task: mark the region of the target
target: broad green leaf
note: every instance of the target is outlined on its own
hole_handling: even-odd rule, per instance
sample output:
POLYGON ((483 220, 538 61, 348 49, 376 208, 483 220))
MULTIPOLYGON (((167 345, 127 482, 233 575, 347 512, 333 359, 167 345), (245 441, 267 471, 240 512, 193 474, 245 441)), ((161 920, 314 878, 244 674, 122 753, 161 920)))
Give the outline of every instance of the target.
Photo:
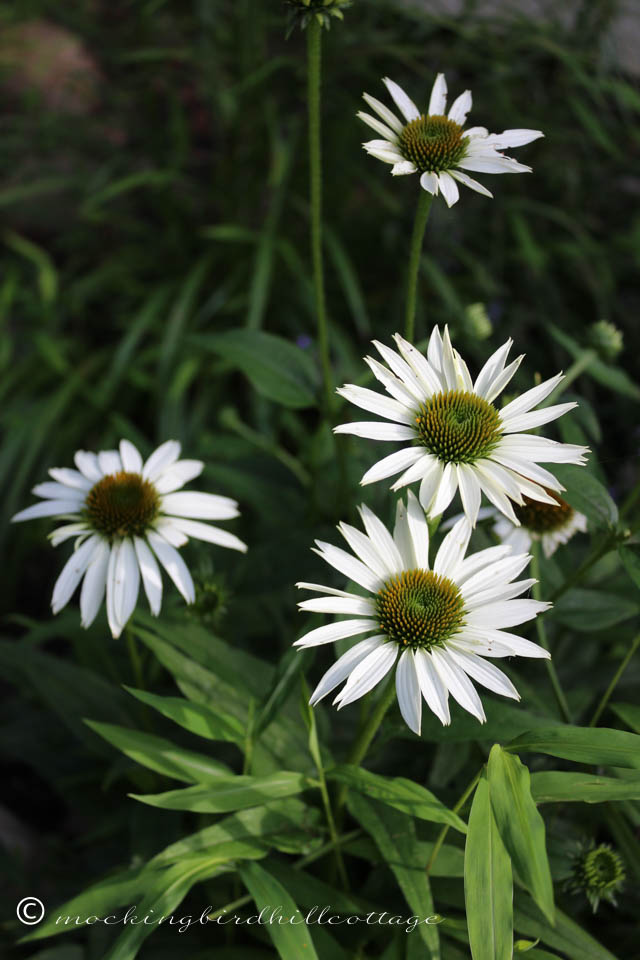
POLYGON ((531 790, 533 798, 537 803, 575 801, 594 803, 630 799, 640 800, 640 776, 629 779, 620 779, 590 775, 578 772, 562 772, 551 771, 531 774, 531 790))
POLYGON ((640 707, 634 704, 622 703, 609 704, 611 710, 615 712, 635 733, 640 734, 640 707))
POLYGON ((315 370, 311 358, 299 347, 279 336, 261 331, 241 329, 234 329, 217 334, 201 335, 193 338, 195 346, 211 350, 241 370, 249 379, 256 390, 273 401, 290 408, 302 408, 313 406, 315 402, 315 370))
POLYGON ((368 796, 376 799, 412 816, 428 821, 447 824, 462 833, 466 833, 466 823, 437 799, 430 791, 408 779, 400 777, 385 777, 352 765, 344 764, 327 771, 327 779, 336 780, 368 796))
POLYGON ((552 924, 554 919, 554 907, 553 886, 546 849, 544 822, 531 795, 529 770, 518 758, 506 752, 496 743, 490 752, 487 769, 492 810, 502 839, 518 875, 552 924))
POLYGON ((436 916, 429 880, 426 870, 426 863, 421 857, 418 849, 414 823, 411 818, 376 800, 367 799, 357 791, 348 795, 347 805, 353 816, 375 841, 386 863, 393 873, 412 912, 422 920, 417 929, 430 952, 430 960, 440 960, 440 939, 436 922, 429 923, 423 922, 428 918, 436 916))
MULTIPOLYGON (((560 951, 572 960, 619 960, 593 938, 575 922, 556 907, 555 923, 553 927, 548 923, 532 901, 521 894, 516 899, 514 911, 514 925, 519 934, 534 938, 538 938, 547 946, 560 951)), ((535 951, 532 952, 526 956, 535 956, 535 951)))
POLYGON ((310 928, 303 920, 294 900, 282 884, 265 868, 255 863, 246 863, 241 866, 238 871, 243 882, 255 902, 258 912, 265 910, 265 916, 269 917, 274 909, 282 918, 297 918, 298 922, 269 922, 265 924, 266 930, 271 938, 279 956, 284 960, 301 960, 301 958, 318 958, 310 932, 310 928))
POLYGON ((637 616, 640 612, 640 604, 621 595, 600 590, 573 588, 559 598, 553 609, 553 617, 572 629, 576 631, 588 632, 601 630, 637 616))
MULTIPOLYGON (((464 849, 445 843, 440 846, 436 858, 431 865, 429 873, 430 877, 464 877, 464 849)), ((366 836, 362 836, 354 839, 342 847, 344 853, 364 859, 372 863, 380 863, 382 858, 373 840, 366 836)), ((416 854, 420 860, 426 864, 430 862, 435 843, 418 841, 416 845, 416 854)))
POLYGON ((380 907, 376 904, 343 891, 301 869, 297 869, 283 861, 273 859, 269 864, 269 870, 287 889, 295 891, 298 904, 308 909, 320 905, 330 904, 333 912, 339 912, 343 914, 359 914, 363 915, 380 907))
POLYGON ((212 781, 219 781, 221 777, 227 779, 231 772, 229 766, 201 754, 187 750, 169 741, 155 735, 114 725, 84 720, 89 727, 136 762, 167 776, 190 783, 206 783, 212 781))
POLYGON ((219 777, 209 785, 199 785, 180 790, 173 790, 158 794, 140 795, 130 794, 133 798, 149 805, 165 809, 182 810, 204 813, 214 813, 229 812, 263 804, 274 799, 298 794, 309 787, 308 779, 302 774, 289 771, 281 771, 274 774, 262 777, 243 776, 219 777))
POLYGON ((640 768, 640 736, 624 731, 606 728, 586 728, 568 725, 560 725, 556 727, 542 728, 523 734, 508 744, 505 749, 512 752, 537 752, 585 764, 640 768))
POLYGON ((572 507, 587 517, 589 528, 609 528, 615 526, 618 520, 618 508, 606 489, 594 475, 581 467, 569 464, 554 464, 553 473, 567 489, 562 495, 572 507))
POLYGON ((235 716, 205 705, 192 702, 182 698, 161 696, 125 686, 126 690, 138 699, 188 731, 207 739, 217 741, 243 742, 245 738, 245 730, 243 725, 235 716))
POLYGON ((465 847, 465 898, 470 947, 473 960, 502 960, 511 956, 513 940, 513 886, 511 862, 497 827, 492 811, 487 780, 483 778, 478 782, 471 809, 465 847))
POLYGON ((620 557, 623 565, 632 582, 640 589, 640 554, 629 546, 619 546, 618 551, 620 557))

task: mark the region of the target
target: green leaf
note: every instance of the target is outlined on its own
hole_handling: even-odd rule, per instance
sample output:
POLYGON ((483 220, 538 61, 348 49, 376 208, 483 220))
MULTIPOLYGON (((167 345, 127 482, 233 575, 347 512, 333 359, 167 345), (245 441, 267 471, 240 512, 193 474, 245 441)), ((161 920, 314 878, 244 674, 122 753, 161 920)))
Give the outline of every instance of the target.
POLYGON ((294 918, 297 914, 300 921, 294 924, 286 922, 269 922, 265 924, 267 930, 280 957, 284 960, 301 960, 301 958, 318 958, 310 933, 309 926, 304 922, 294 901, 282 884, 263 867, 255 863, 248 863, 241 866, 238 871, 244 884, 254 900, 258 911, 266 910, 266 917, 271 916, 271 911, 275 910, 284 918, 294 918))
POLYGON ((500 834, 518 875, 532 895, 547 918, 554 923, 554 907, 553 886, 546 849, 544 822, 531 795, 529 770, 518 758, 505 752, 497 743, 490 752, 487 768, 491 805, 500 834))
POLYGON ((346 764, 335 767, 327 772, 327 779, 336 780, 368 796, 381 801, 403 812, 427 821, 447 824, 462 833, 466 833, 467 827, 463 820, 444 805, 430 791, 408 779, 400 777, 391 778, 372 773, 356 766, 346 764))
POLYGON ((139 700, 150 706, 169 719, 190 732, 207 739, 217 741, 244 742, 245 730, 240 720, 230 714, 202 704, 195 703, 182 698, 161 696, 125 686, 126 690, 139 700))
MULTIPOLYGON (((594 356, 585 371, 591 377, 605 386, 623 395, 630 397, 636 401, 640 401, 640 387, 628 376, 624 370, 606 363, 594 356)), ((548 324, 550 331, 556 340, 562 344, 575 359, 583 354, 584 350, 577 342, 564 331, 552 324, 548 324)))
POLYGON ((578 772, 566 772, 547 771, 531 774, 531 790, 533 798, 537 803, 550 802, 579 802, 595 803, 628 799, 640 799, 640 777, 621 779, 595 776, 578 772))
POLYGON ((622 703, 609 704, 611 710, 613 710, 635 733, 640 734, 640 707, 634 704, 622 703))
POLYGON ((585 764, 629 767, 640 770, 640 736, 624 731, 606 728, 585 728, 568 725, 560 725, 556 727, 543 728, 523 734, 508 744, 505 749, 512 752, 537 752, 585 764))
POLYGON ((187 750, 169 741, 155 735, 114 725, 85 720, 86 724, 99 735, 136 762, 169 777, 191 783, 205 783, 227 778, 231 772, 229 766, 201 754, 187 750))
POLYGON ((573 588, 558 599, 553 609, 553 617, 574 630, 586 632, 602 630, 621 622, 637 616, 640 612, 640 604, 618 594, 598 590, 573 588))
POLYGON ((622 564, 633 583, 640 589, 640 554, 633 550, 628 546, 619 546, 618 551, 622 564))
POLYGON ((473 960, 501 960, 510 956, 513 942, 513 886, 511 862, 497 827, 492 811, 487 780, 483 778, 478 782, 470 814, 465 849, 465 897, 470 947, 473 960))
POLYGON ((375 800, 366 799, 358 792, 348 794, 347 805, 353 816, 374 840, 382 856, 394 875, 412 912, 424 920, 417 928, 430 953, 430 960, 440 960, 440 940, 436 919, 431 923, 423 922, 427 918, 436 917, 425 861, 420 857, 413 819, 375 800))
POLYGON ((576 510, 584 514, 587 518, 589 527, 598 528, 612 528, 618 523, 618 508, 606 489, 594 475, 581 467, 569 464, 554 464, 553 473, 567 489, 561 496, 576 510))
POLYGON ((271 800, 297 794, 310 787, 307 778, 302 774, 289 771, 281 771, 271 775, 260 777, 245 776, 219 777, 209 785, 199 785, 180 790, 174 790, 152 795, 129 795, 141 802, 164 809, 183 810, 204 813, 216 813, 233 811, 263 804, 271 800))
MULTIPOLYGON (((617 958, 559 909, 556 907, 555 926, 550 926, 531 900, 521 895, 516 900, 514 911, 514 926, 519 933, 535 938, 539 938, 545 944, 560 951, 572 960, 617 960, 617 958)), ((535 957, 537 948, 527 956, 535 957)))
POLYGON ((281 337, 261 331, 251 331, 244 329, 234 329, 217 334, 196 336, 193 340, 195 346, 211 350, 242 371, 249 379, 256 390, 271 400, 290 408, 303 408, 315 405, 315 386, 316 374, 312 359, 297 346, 281 337))

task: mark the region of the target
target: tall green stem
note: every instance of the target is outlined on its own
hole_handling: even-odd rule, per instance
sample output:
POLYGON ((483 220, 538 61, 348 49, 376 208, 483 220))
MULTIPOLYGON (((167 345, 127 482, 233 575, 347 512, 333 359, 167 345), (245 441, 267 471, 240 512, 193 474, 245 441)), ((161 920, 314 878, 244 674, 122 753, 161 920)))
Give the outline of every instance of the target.
POLYGON ((637 634, 633 640, 627 653, 621 662, 601 700, 589 724, 590 727, 594 727, 597 723, 606 707, 613 692, 626 668, 640 645, 640 634, 637 634))
POLYGON ((333 403, 333 395, 324 284, 322 238, 322 168, 321 143, 321 53, 322 27, 314 18, 306 28, 307 40, 308 98, 309 162, 311 223, 311 245, 314 293, 318 342, 321 361, 323 379, 325 411, 328 417, 333 403))
MULTIPOLYGON (((565 722, 571 723, 571 715, 555 666, 552 659, 546 659, 545 663, 557 703, 565 722)), ((541 600, 540 567, 539 559, 540 541, 533 541, 531 548, 532 556, 531 569, 532 575, 536 581, 532 589, 534 600, 541 600)), ((546 651, 550 650, 546 635, 543 615, 539 614, 535 619, 536 629, 539 643, 546 651)))
POLYGON ((405 336, 409 341, 413 341, 415 329, 415 319, 417 295, 417 288, 420 260, 425 230, 433 198, 431 194, 424 190, 420 189, 420 197, 415 217, 411 242, 407 287, 405 323, 405 336))
MULTIPOLYGON (((379 727, 382 720, 395 696, 395 681, 393 673, 387 683, 386 687, 375 706, 362 726, 348 758, 348 763, 359 767, 379 727)), ((336 805, 336 814, 340 813, 344 805, 347 789, 347 785, 342 785, 338 791, 336 805)))

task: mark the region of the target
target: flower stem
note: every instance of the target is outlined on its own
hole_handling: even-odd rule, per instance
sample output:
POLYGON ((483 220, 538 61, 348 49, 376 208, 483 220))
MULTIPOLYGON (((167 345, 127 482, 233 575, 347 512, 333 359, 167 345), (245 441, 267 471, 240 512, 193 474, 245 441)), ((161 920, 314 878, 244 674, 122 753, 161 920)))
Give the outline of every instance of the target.
POLYGON ((618 539, 618 535, 614 532, 606 536, 593 550, 585 559, 575 572, 571 575, 555 590, 550 599, 553 603, 568 590, 581 580, 586 573, 607 553, 614 548, 618 539))
POLYGON ((322 167, 320 131, 321 95, 321 49, 322 27, 314 18, 307 27, 308 107, 310 198, 311 218, 311 245, 314 293, 318 341, 323 379, 325 412, 328 416, 333 404, 333 394, 324 284, 322 241, 322 167))
MULTIPOLYGON (((568 723, 572 723, 569 707, 558 676, 553 660, 545 658, 545 663, 557 703, 564 720, 568 723)), ((540 567, 540 541, 533 541, 531 548, 532 555, 531 568, 532 575, 536 581, 532 589, 534 600, 541 600, 540 567)), ((535 619, 535 624, 539 643, 546 651, 550 650, 546 635, 543 614, 538 614, 535 619)))
POLYGON ((589 727, 594 727, 600 718, 617 684, 636 651, 640 645, 640 634, 637 634, 632 641, 629 649, 620 664, 589 723, 589 727))
MULTIPOLYGON (((473 791, 479 781, 484 769, 484 764, 476 774, 452 809, 452 813, 458 813, 462 808, 473 791)), ((426 867, 426 872, 429 874, 433 866, 450 828, 447 823, 441 830, 436 840, 430 857, 426 867)))
POLYGON ((433 198, 431 194, 421 189, 418 205, 415 216, 411 243, 408 273, 405 321, 405 336, 409 341, 413 340, 415 328, 415 318, 419 267, 424 235, 433 198))

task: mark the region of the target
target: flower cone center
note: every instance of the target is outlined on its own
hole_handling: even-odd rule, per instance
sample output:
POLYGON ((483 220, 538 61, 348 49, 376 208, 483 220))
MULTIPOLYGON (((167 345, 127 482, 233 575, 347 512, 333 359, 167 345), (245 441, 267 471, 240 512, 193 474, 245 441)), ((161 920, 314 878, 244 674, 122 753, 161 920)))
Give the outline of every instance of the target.
POLYGON ((439 172, 450 169, 464 156, 467 144, 467 138, 463 136, 463 127, 442 115, 423 115, 405 125, 398 138, 400 150, 405 159, 412 161, 421 172, 439 172))
POLYGON ((85 505, 85 511, 94 530, 108 537, 142 536, 149 529, 159 512, 160 499, 154 485, 137 473, 121 471, 104 477, 94 485, 88 493, 85 505))
POLYGON ((623 878, 624 872, 620 859, 616 853, 604 846, 602 846, 586 854, 582 869, 584 880, 587 886, 593 890, 605 891, 619 884, 623 878))
POLYGON ((406 647, 429 649, 434 646, 441 645, 457 631, 463 622, 463 600, 457 585, 447 578, 421 569, 406 571, 388 580, 378 594, 376 600, 377 615, 380 628, 388 639, 406 647))
POLYGON ((419 442, 443 462, 472 463, 489 455, 501 437, 501 424, 497 409, 481 397, 466 391, 448 391, 434 395, 420 406, 416 419, 419 442))
POLYGON ((568 503, 551 491, 545 491, 557 501, 557 505, 547 504, 524 497, 524 503, 520 505, 514 504, 514 511, 522 526, 535 533, 541 534, 555 532, 565 527, 574 515, 574 510, 568 503))

